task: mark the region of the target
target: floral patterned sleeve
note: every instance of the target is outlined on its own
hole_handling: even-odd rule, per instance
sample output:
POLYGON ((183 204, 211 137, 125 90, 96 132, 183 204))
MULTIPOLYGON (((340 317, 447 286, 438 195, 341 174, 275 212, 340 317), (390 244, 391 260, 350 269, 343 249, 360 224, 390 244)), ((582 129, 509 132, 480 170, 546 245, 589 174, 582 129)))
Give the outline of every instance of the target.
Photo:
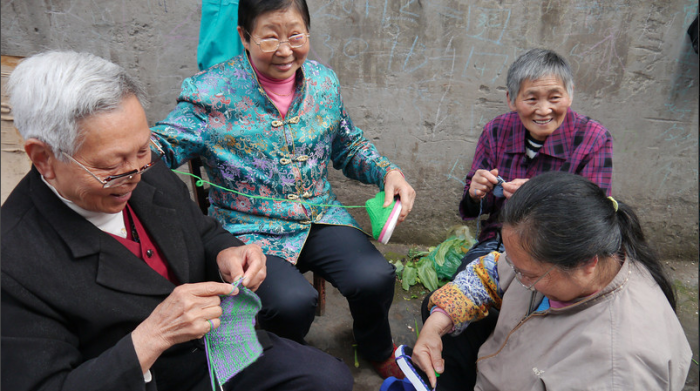
POLYGON ((429 302, 429 308, 436 306, 447 312, 452 320, 454 327, 453 335, 457 335, 464 331, 471 322, 482 319, 487 316, 490 308, 500 309, 502 298, 504 293, 499 284, 499 276, 497 268, 498 261, 501 254, 497 252, 493 252, 475 260, 468 265, 465 270, 458 274, 453 281, 445 285, 433 293, 429 302))
POLYGON ((348 178, 355 179, 367 184, 376 184, 382 191, 384 187, 384 177, 389 170, 400 168, 393 164, 385 157, 381 155, 373 144, 365 138, 362 130, 354 125, 344 106, 340 92, 340 85, 336 77, 337 94, 340 106, 340 116, 332 146, 332 159, 334 168, 341 169, 348 178))
POLYGON ((208 126, 208 115, 205 100, 200 97, 192 77, 184 80, 176 108, 163 120, 158 122, 151 130, 159 144, 165 153, 163 160, 171 169, 175 169, 194 157, 204 155, 206 147, 206 130, 208 126))

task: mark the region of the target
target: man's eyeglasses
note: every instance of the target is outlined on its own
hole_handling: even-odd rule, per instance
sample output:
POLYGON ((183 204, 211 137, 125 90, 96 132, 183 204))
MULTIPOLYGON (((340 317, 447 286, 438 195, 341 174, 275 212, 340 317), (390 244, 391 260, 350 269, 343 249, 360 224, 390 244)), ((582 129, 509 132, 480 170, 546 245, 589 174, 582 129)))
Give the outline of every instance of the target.
POLYGON ((156 142, 151 137, 150 143, 158 150, 159 154, 158 158, 145 165, 139 169, 137 169, 124 173, 116 175, 110 175, 103 180, 94 174, 86 167, 74 158, 64 152, 61 153, 67 157, 86 171, 94 178, 101 183, 103 188, 110 188, 118 186, 133 178, 136 175, 141 175, 149 169, 160 159, 164 156, 164 152, 156 142))
POLYGON ((259 46, 262 52, 274 52, 278 50, 280 44, 287 43, 292 48, 298 48, 304 45, 307 41, 310 34, 306 33, 296 34, 289 37, 287 41, 280 41, 275 38, 271 38, 263 39, 258 42, 255 41, 250 33, 247 33, 253 41, 255 43, 259 46))
POLYGON ((530 284, 525 285, 524 279, 531 280, 529 277, 523 276, 522 272, 514 266, 507 255, 508 254, 504 254, 504 258, 506 262, 513 270, 516 278, 520 284, 528 290, 535 291, 534 286, 546 276, 554 269, 554 265, 548 269, 545 273, 530 284))

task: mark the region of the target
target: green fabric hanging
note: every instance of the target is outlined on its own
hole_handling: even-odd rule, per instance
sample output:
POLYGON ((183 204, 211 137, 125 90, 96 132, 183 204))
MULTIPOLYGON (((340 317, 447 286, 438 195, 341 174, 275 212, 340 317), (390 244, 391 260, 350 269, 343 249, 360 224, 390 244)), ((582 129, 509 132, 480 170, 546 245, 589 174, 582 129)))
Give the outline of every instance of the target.
POLYGON ((199 70, 203 70, 219 63, 227 60, 243 52, 243 47, 237 31, 238 8, 239 0, 202 0, 202 11, 200 28, 199 41, 197 52, 197 61, 199 70))

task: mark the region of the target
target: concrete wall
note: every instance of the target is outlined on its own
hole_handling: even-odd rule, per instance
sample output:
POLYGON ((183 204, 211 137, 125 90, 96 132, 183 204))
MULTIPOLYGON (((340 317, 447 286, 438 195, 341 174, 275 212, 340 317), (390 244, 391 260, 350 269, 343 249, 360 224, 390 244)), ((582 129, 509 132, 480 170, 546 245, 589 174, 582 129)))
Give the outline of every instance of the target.
MULTIPOLYGON (((508 110, 505 100, 505 79, 508 66, 525 50, 535 47, 551 48, 566 56, 574 67, 576 86, 573 109, 601 121, 614 136, 614 196, 637 206, 649 233, 665 256, 698 258, 698 60, 690 45, 685 31, 699 10, 696 0, 476 0, 472 1, 442 0, 308 0, 312 15, 311 58, 335 69, 342 83, 344 100, 354 120, 383 153, 401 166, 419 195, 412 216, 395 234, 395 241, 435 243, 443 239, 450 226, 460 223, 456 210, 481 128, 488 120, 508 110)), ((201 12, 198 0, 2 0, 2 55, 26 56, 45 49, 66 48, 89 51, 125 66, 147 84, 153 102, 147 114, 152 122, 164 117, 174 106, 182 79, 196 72, 196 50, 201 12)), ((338 196, 348 204, 363 204, 376 190, 331 174, 338 196)), ((362 212, 355 213, 364 224, 367 220, 362 212)))

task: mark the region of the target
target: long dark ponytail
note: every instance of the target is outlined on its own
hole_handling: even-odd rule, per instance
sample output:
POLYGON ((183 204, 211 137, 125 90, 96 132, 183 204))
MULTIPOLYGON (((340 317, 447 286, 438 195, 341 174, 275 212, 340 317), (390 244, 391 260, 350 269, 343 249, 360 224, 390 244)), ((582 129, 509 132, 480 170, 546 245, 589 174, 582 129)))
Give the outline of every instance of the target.
POLYGON ((617 218, 623 239, 622 243, 624 252, 631 259, 645 266, 659 286, 667 298, 674 311, 676 310, 676 300, 673 286, 666 274, 656 252, 647 242, 638 218, 631 207, 621 202, 618 202, 617 218))
POLYGON ((564 270, 574 269, 597 256, 601 259, 613 257, 620 259, 626 256, 632 261, 646 268, 660 287, 675 312, 676 300, 672 284, 666 275, 657 255, 646 239, 638 218, 631 207, 621 202, 609 199, 603 190, 587 179, 577 175, 556 171, 542 174, 531 179, 518 189, 506 204, 500 215, 501 222, 516 230, 525 250, 536 260, 553 264, 564 270))

